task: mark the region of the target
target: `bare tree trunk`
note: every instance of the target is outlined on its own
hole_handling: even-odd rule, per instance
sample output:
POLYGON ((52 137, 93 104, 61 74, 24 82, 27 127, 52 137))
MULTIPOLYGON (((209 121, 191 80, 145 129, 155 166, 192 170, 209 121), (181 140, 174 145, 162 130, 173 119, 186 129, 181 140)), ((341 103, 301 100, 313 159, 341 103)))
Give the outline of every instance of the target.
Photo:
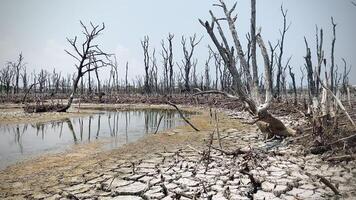
POLYGON ((304 36, 304 38, 306 46, 306 54, 305 58, 306 64, 305 66, 307 71, 308 87, 309 95, 309 104, 311 104, 314 97, 316 97, 315 86, 314 76, 312 63, 311 60, 311 52, 306 39, 304 36))
POLYGON ((174 37, 174 35, 173 34, 169 34, 168 38, 169 46, 168 62, 169 66, 169 83, 170 93, 172 94, 174 90, 174 81, 173 79, 174 73, 173 66, 174 68, 173 59, 173 46, 172 41, 174 37))
MULTIPOLYGON (((316 34, 317 52, 318 64, 316 74, 318 76, 320 76, 321 71, 321 67, 324 57, 324 52, 322 48, 323 46, 323 29, 320 29, 320 44, 319 41, 318 29, 316 26, 316 34)), ((316 96, 319 96, 320 86, 318 80, 316 83, 316 96)), ((317 79, 316 76, 315 79, 317 79)))
POLYGON ((295 75, 292 71, 292 69, 289 65, 289 73, 292 80, 293 89, 294 97, 294 105, 297 105, 297 90, 296 86, 295 75))
POLYGON ((149 37, 147 36, 145 36, 143 41, 141 41, 141 43, 144 53, 144 61, 145 73, 144 86, 144 90, 147 94, 151 92, 150 90, 149 81, 149 65, 150 61, 149 50, 149 37))
POLYGON ((128 67, 129 63, 127 61, 126 64, 126 68, 125 72, 126 70, 125 77, 125 90, 127 94, 128 91, 128 67))
POLYGON ((283 71, 282 60, 284 47, 285 35, 288 30, 290 26, 289 24, 287 27, 286 20, 288 10, 284 10, 282 6, 281 7, 281 11, 283 18, 283 29, 281 32, 281 38, 279 48, 280 46, 279 51, 278 64, 276 85, 277 89, 277 98, 280 102, 281 88, 281 80, 283 71))
POLYGON ((259 85, 258 70, 257 66, 256 57, 256 0, 251 0, 251 53, 252 63, 253 81, 253 87, 252 91, 255 99, 259 99, 259 89, 258 91, 259 85))
MULTIPOLYGON (((192 68, 193 67, 198 63, 193 61, 192 62, 192 58, 194 53, 195 47, 199 44, 202 39, 201 37, 197 42, 196 39, 196 34, 193 34, 195 35, 189 38, 190 50, 188 50, 186 42, 186 37, 185 39, 183 35, 182 38, 181 42, 182 46, 184 55, 184 59, 182 61, 184 69, 184 77, 185 81, 184 88, 185 86, 185 91, 189 92, 191 88, 190 87, 190 72, 192 68)), ((193 78, 195 77, 195 73, 192 75, 194 75, 193 78)), ((195 85, 197 84, 195 83, 194 83, 195 85)))
POLYGON ((334 74, 334 53, 336 37, 336 25, 338 24, 334 23, 334 20, 332 16, 331 19, 331 20, 333 28, 333 35, 331 51, 331 63, 330 74, 331 88, 331 92, 332 90, 334 94, 336 91, 336 90, 334 82, 335 77, 334 74))

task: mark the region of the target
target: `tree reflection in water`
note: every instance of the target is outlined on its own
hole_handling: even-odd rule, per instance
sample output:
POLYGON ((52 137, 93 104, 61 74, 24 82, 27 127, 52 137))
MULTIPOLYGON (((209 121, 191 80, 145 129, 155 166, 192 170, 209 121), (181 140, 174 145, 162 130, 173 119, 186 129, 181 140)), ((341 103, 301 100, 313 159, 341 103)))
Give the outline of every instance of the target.
POLYGON ((84 117, 67 118, 61 121, 57 121, 44 123, 26 124, 4 125, 0 125, 0 156, 3 161, 0 164, 0 168, 6 163, 33 155, 54 151, 61 151, 68 148, 72 144, 86 143, 99 139, 105 142, 108 148, 115 148, 127 143, 132 142, 148 134, 154 133, 162 116, 162 121, 158 131, 173 128, 184 123, 176 112, 167 110, 127 110, 129 111, 104 112, 84 117))

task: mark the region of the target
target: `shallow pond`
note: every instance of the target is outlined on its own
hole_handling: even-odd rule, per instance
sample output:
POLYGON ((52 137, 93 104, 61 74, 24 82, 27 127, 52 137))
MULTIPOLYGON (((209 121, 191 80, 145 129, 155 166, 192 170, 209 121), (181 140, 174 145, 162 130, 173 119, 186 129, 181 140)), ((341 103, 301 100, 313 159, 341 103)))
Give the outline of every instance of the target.
POLYGON ((108 149, 112 149, 127 143, 133 142, 147 134, 151 134, 155 132, 161 119, 161 122, 158 131, 170 129, 184 124, 177 112, 170 110, 133 110, 129 111, 101 111, 97 114, 93 114, 89 116, 70 118, 60 121, 42 123, 26 124, 22 124, 0 125, 0 169, 22 160, 46 153, 62 152, 76 144, 88 143, 94 141, 103 141, 108 149))

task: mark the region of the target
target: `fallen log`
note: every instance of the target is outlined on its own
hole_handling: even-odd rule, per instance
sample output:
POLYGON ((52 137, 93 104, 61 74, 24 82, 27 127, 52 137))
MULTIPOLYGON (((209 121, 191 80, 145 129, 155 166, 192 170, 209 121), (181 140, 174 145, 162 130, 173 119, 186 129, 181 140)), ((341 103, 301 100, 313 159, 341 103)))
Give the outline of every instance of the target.
POLYGON ((351 161, 356 159, 356 156, 354 155, 344 155, 340 156, 337 156, 331 157, 327 159, 326 160, 330 162, 340 162, 347 161, 351 161))
POLYGON ((184 115, 181 111, 176 105, 169 101, 166 101, 167 104, 173 106, 178 112, 181 118, 188 124, 196 131, 201 131, 193 125, 184 115))

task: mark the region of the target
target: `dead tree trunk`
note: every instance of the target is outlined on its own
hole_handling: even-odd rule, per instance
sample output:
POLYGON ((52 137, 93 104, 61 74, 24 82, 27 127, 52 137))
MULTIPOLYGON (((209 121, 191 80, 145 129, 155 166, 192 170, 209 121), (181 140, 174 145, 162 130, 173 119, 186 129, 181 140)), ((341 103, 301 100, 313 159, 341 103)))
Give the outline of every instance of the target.
POLYGON ((289 65, 289 73, 292 80, 293 91, 294 95, 294 105, 297 105, 297 90, 296 86, 295 75, 292 71, 292 69, 289 65))
POLYGON ((251 42, 251 54, 253 78, 253 94, 256 95, 254 98, 259 99, 259 95, 258 97, 259 92, 258 87, 259 89, 259 84, 258 71, 256 57, 256 0, 251 0, 251 42))
POLYGON ((308 92, 309 98, 309 104, 312 104, 312 100, 315 96, 316 98, 315 85, 314 76, 312 63, 311 58, 311 52, 307 42, 306 38, 304 37, 306 48, 306 56, 304 57, 306 62, 305 67, 307 72, 308 88, 309 94, 308 92))
MULTIPOLYGON (((190 73, 192 68, 195 65, 193 60, 192 59, 194 53, 195 47, 199 44, 202 39, 201 37, 197 42, 196 34, 193 34, 195 35, 189 38, 190 49, 188 50, 187 46, 187 42, 185 37, 183 35, 181 42, 183 50, 184 58, 182 61, 184 73, 184 78, 185 84, 184 82, 185 91, 189 92, 191 88, 190 87, 190 73)), ((195 78, 195 74, 193 74, 194 76, 195 78)))
MULTIPOLYGON (((317 51, 317 55, 318 61, 317 59, 318 65, 316 71, 316 76, 320 76, 321 70, 321 66, 324 58, 323 43, 323 29, 320 29, 320 35, 319 37, 318 31, 318 27, 316 27, 316 35, 317 51)), ((316 94, 318 97, 320 90, 320 85, 318 80, 316 83, 316 94)), ((315 76, 315 80, 317 79, 315 76)))
POLYGON ((277 98, 280 102, 281 88, 281 80, 283 71, 282 60, 283 55, 284 51, 284 44, 286 32, 287 32, 290 26, 290 23, 287 27, 286 21, 288 10, 284 10, 282 6, 281 7, 281 11, 283 18, 283 28, 281 32, 280 30, 281 38, 279 48, 278 64, 276 82, 277 94, 277 98))
POLYGON ((125 90, 127 94, 128 91, 128 68, 129 64, 130 63, 126 62, 126 68, 125 72, 126 70, 125 75, 125 90))
POLYGON ((19 93, 19 85, 20 73, 22 69, 24 66, 23 62, 24 58, 21 52, 19 55, 19 56, 18 60, 15 62, 9 62, 8 64, 12 66, 14 74, 14 78, 15 84, 14 93, 19 93))
POLYGON ((145 36, 143 41, 141 41, 141 43, 144 53, 144 63, 145 71, 144 86, 144 90, 146 94, 150 93, 149 78, 149 67, 150 63, 149 48, 149 37, 147 36, 145 36))
POLYGON ((335 48, 336 34, 336 25, 338 24, 334 23, 334 20, 332 16, 331 18, 331 22, 333 27, 333 35, 331 51, 331 61, 330 76, 331 86, 330 84, 331 90, 332 91, 334 92, 332 93, 336 93, 336 89, 334 79, 335 79, 334 70, 334 65, 335 67, 334 60, 334 52, 335 48))
POLYGON ((174 68, 173 57, 173 46, 172 41, 174 37, 174 35, 173 34, 169 34, 168 39, 167 38, 169 45, 169 52, 168 57, 169 73, 169 84, 170 92, 173 93, 174 87, 174 81, 173 76, 174 78, 174 73, 173 66, 174 68))

